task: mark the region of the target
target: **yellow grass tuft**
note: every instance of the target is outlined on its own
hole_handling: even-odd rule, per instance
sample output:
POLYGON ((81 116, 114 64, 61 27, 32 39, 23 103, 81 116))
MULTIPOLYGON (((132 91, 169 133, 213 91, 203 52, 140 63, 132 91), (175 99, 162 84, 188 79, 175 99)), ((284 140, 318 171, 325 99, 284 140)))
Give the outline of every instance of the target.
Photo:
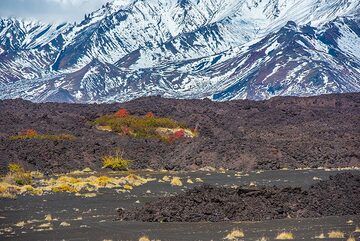
POLYGON ((118 155, 112 156, 105 156, 102 158, 103 162, 103 168, 109 168, 116 171, 128 170, 130 166, 132 163, 132 161, 122 158, 123 157, 117 154, 118 155))
POLYGON ((171 185, 176 186, 182 186, 183 185, 181 179, 178 177, 173 177, 170 183, 171 185))
POLYGON ((323 233, 319 234, 321 235, 315 236, 315 239, 322 239, 326 238, 324 234, 323 233))
POLYGON ((200 178, 195 178, 195 181, 198 182, 202 182, 204 181, 200 178))
POLYGON ((244 233, 243 231, 238 229, 235 229, 231 231, 225 238, 225 239, 230 240, 237 240, 237 239, 245 237, 244 233))
POLYGON ((52 221, 53 219, 52 220, 52 215, 51 214, 47 214, 46 216, 45 214, 45 221, 52 221))
POLYGON ((281 232, 283 233, 279 233, 276 237, 275 239, 278 240, 290 240, 294 239, 294 235, 290 232, 281 232))
POLYGON ((356 241, 356 239, 352 236, 351 236, 346 240, 349 241, 356 241))
POLYGON ((187 183, 189 184, 193 184, 193 181, 191 179, 187 179, 187 183))
POLYGON ((60 225, 60 226, 65 227, 71 226, 70 225, 70 224, 64 221, 65 222, 61 222, 60 225))
POLYGON ((339 231, 332 231, 328 233, 329 238, 335 238, 333 239, 338 238, 344 238, 345 236, 343 232, 339 231))
POLYGON ((354 232, 359 233, 360 231, 360 227, 357 226, 354 232))
POLYGON ((147 236, 143 236, 139 238, 139 241, 150 241, 150 240, 147 236))

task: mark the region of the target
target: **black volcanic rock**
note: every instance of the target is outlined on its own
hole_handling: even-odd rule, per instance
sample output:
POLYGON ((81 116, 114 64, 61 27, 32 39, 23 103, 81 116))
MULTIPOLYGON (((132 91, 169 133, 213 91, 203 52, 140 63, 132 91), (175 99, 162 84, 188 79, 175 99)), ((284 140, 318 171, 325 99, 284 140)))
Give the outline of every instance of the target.
POLYGON ((164 197, 152 202, 147 203, 141 207, 135 207, 119 212, 119 218, 123 220, 132 220, 148 222, 195 222, 208 221, 212 222, 231 221, 256 221, 287 218, 303 218, 327 216, 360 215, 360 175, 355 175, 348 173, 343 173, 330 177, 330 180, 324 181, 320 181, 306 190, 299 188, 292 188, 288 187, 284 188, 271 187, 247 188, 228 188, 205 185, 190 190, 184 193, 171 197, 164 197))
POLYGON ((142 98, 122 104, 70 104, 50 103, 36 104, 18 99, 12 100, 0 101, 0 163, 2 173, 9 162, 23 162, 28 168, 51 172, 65 171, 87 167, 101 168, 101 157, 120 149, 124 151, 124 157, 134 160, 134 168, 165 168, 173 170, 194 169, 207 166, 220 167, 236 170, 292 168, 311 167, 337 167, 360 166, 360 131, 359 127, 360 111, 360 93, 338 94, 306 98, 288 97, 279 97, 260 102, 245 100, 222 102, 213 102, 209 100, 178 100, 155 97, 142 98), (89 123, 99 116, 117 111, 121 107, 128 109, 131 114, 144 115, 150 111, 156 115, 169 117, 186 124, 192 128, 199 127, 199 137, 192 139, 183 139, 170 144, 152 139, 138 139, 97 130, 89 123), (44 134, 72 134, 78 138, 73 141, 27 140, 10 140, 9 137, 30 128, 44 134))

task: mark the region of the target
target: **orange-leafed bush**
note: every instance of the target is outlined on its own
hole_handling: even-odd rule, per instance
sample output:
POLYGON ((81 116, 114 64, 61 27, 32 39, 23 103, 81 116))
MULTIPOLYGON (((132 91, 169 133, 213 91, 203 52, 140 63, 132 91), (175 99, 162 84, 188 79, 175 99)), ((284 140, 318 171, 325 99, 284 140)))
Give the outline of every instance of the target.
POLYGON ((118 110, 115 114, 115 116, 121 118, 128 117, 129 115, 129 113, 126 109, 122 108, 118 110))
POLYGON ((153 112, 149 112, 144 116, 147 118, 154 118, 155 116, 153 112))
POLYGON ((32 129, 28 129, 24 131, 20 134, 22 135, 30 137, 33 137, 38 135, 38 132, 36 130, 32 129))

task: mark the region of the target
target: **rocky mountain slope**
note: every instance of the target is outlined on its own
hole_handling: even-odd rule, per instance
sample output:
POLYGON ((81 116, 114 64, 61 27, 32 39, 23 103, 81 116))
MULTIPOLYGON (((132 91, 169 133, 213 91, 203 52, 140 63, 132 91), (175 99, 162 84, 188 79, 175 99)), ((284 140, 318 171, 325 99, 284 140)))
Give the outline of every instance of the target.
POLYGON ((103 102, 124 101, 143 96, 156 95, 179 98, 211 98, 217 100, 244 99, 265 99, 279 95, 294 95, 305 96, 326 93, 360 91, 360 54, 357 47, 360 43, 359 15, 360 3, 355 0, 261 0, 178 0, 114 0, 96 11, 87 15, 81 23, 54 25, 16 19, 0 19, 0 99, 19 97, 35 101, 88 102, 103 102))

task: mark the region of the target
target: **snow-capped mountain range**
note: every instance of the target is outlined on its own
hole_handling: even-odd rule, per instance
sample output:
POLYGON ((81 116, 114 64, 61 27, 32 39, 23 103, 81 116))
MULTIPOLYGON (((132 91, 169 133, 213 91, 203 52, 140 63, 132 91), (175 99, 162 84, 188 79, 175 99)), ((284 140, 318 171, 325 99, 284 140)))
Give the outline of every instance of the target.
POLYGON ((58 25, 11 18, 0 20, 0 99, 20 97, 34 101, 87 102, 103 102, 124 101, 143 96, 152 95, 179 98, 210 98, 215 100, 248 99, 260 100, 280 95, 292 95, 303 96, 342 92, 358 92, 360 88, 360 2, 356 0, 116 0, 108 3, 98 10, 87 15, 82 22, 77 24, 65 23, 58 25))

